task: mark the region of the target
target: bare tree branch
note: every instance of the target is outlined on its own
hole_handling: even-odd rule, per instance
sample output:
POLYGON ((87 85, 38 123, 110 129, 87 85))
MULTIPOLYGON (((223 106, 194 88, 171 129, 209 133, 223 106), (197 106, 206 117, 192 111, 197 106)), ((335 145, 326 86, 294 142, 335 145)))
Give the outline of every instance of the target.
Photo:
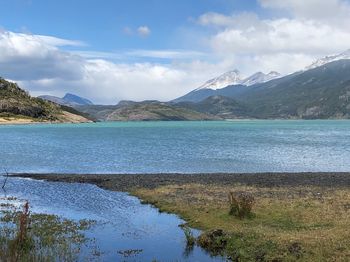
POLYGON ((5 179, 2 186, 2 189, 6 189, 5 188, 9 175, 9 173, 8 173, 6 168, 4 168, 5 175, 5 179))

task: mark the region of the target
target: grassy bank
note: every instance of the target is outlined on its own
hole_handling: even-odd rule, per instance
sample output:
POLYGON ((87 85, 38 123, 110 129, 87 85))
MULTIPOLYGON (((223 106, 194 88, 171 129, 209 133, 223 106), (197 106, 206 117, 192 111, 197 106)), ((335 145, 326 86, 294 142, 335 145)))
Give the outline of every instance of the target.
POLYGON ((137 188, 131 192, 146 203, 151 203, 163 211, 178 214, 188 222, 189 226, 200 228, 207 232, 196 242, 214 254, 224 254, 237 261, 350 261, 350 195, 350 189, 341 188, 335 189, 316 187, 262 187, 238 185, 231 186, 194 184, 161 186, 153 189, 137 188), (238 195, 244 193, 252 195, 255 200, 251 216, 243 219, 229 214, 228 192, 238 195))

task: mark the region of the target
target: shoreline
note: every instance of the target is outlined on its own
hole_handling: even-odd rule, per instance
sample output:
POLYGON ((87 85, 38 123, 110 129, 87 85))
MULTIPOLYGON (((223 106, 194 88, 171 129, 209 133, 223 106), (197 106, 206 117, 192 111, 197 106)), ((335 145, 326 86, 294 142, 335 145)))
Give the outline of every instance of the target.
POLYGON ((266 173, 204 174, 118 174, 101 175, 47 174, 14 174, 10 176, 55 182, 76 183, 89 183, 106 190, 125 192, 140 199, 141 204, 149 204, 157 208, 161 212, 174 214, 186 221, 184 228, 189 227, 202 230, 201 236, 195 237, 184 230, 188 246, 198 245, 212 255, 221 255, 235 261, 333 261, 335 257, 340 261, 348 261, 350 254, 347 247, 350 246, 350 229, 349 225, 350 209, 350 172, 330 172, 326 173, 315 172, 313 173, 266 173), (238 216, 236 212, 242 208, 241 196, 249 196, 252 200, 248 214, 243 217, 238 216), (232 202, 228 198, 229 194, 236 200, 232 202))
POLYGON ((79 124, 94 123, 93 121, 79 122, 72 122, 66 121, 68 122, 50 121, 37 121, 25 119, 11 120, 4 120, 0 118, 0 126, 7 126, 16 125, 14 126, 22 125, 26 126, 27 125, 48 125, 53 124, 51 125, 60 124, 79 124))
POLYGON ((350 172, 326 172, 282 173, 274 173, 221 173, 189 174, 173 173, 145 174, 66 174, 44 173, 12 173, 9 177, 18 177, 45 180, 51 182, 86 183, 94 184, 104 189, 115 191, 129 192, 134 189, 141 188, 152 189, 163 186, 174 185, 199 184, 208 185, 233 186, 239 184, 248 186, 265 187, 288 187, 311 186, 325 188, 350 188, 350 172))
POLYGON ((77 121, 78 122, 72 121, 68 121, 64 122, 58 121, 37 121, 29 119, 18 119, 8 120, 0 117, 0 126, 15 125, 27 125, 50 124, 74 124, 97 123, 106 123, 121 122, 119 123, 126 122, 230 122, 257 121, 311 121, 309 122, 316 121, 350 121, 350 118, 339 118, 317 119, 311 119, 289 118, 284 118, 262 119, 242 119, 232 119, 210 120, 176 120, 172 121, 164 120, 142 121, 143 120, 137 121, 133 120, 121 121, 81 121, 83 122, 77 121))

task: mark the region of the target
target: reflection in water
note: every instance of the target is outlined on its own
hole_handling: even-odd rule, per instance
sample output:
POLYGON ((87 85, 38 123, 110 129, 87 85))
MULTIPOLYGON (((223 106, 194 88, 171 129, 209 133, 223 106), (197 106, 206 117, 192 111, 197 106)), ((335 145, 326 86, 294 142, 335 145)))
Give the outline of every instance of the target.
MULTIPOLYGON (((88 219, 97 220, 96 224, 85 233, 87 237, 94 239, 94 243, 98 246, 99 258, 104 261, 117 261, 121 259, 128 261, 150 261, 154 260, 165 261, 221 261, 221 258, 212 258, 198 247, 186 248, 186 242, 183 231, 179 226, 183 221, 174 215, 160 213, 149 205, 142 205, 138 199, 130 196, 126 193, 106 191, 93 185, 83 184, 52 183, 27 179, 10 178, 6 185, 7 194, 22 199, 28 199, 30 203, 32 212, 54 214, 70 219, 88 219)), ((82 255, 91 254, 91 247, 88 245, 82 248, 82 255)), ((1 192, 0 197, 4 196, 5 192, 1 192)), ((199 234, 195 230, 193 234, 199 234)))

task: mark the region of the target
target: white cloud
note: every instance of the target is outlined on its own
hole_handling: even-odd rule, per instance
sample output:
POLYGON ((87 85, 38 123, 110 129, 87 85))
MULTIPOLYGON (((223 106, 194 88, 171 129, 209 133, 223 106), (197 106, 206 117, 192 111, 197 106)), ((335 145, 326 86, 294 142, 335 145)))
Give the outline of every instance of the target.
POLYGON ((295 17, 308 19, 326 21, 331 22, 331 21, 343 24, 345 21, 349 21, 350 17, 349 18, 350 6, 349 1, 345 0, 286 0, 259 0, 259 1, 263 8, 278 9, 283 10, 291 14, 295 17))
POLYGON ((45 41, 49 38, 43 38, 42 36, 19 34, 4 31, 0 33, 0 73, 9 78, 19 80, 37 80, 45 78, 63 78, 71 80, 79 79, 83 73, 82 58, 67 52, 62 51, 52 44, 59 44, 58 42, 63 43, 65 40, 53 40, 45 41))
POLYGON ((172 59, 194 59, 198 57, 202 57, 206 55, 205 54, 201 52, 189 50, 132 50, 126 52, 125 55, 128 56, 140 57, 151 58, 172 59))
POLYGON ((301 69, 316 58, 344 51, 350 48, 350 30, 349 26, 350 20, 350 6, 349 1, 333 0, 259 0, 261 7, 276 11, 274 18, 261 18, 254 13, 243 13, 231 15, 225 15, 211 12, 201 15, 197 20, 198 24, 208 27, 214 27, 215 31, 206 40, 214 53, 223 59, 236 59, 238 67, 251 72, 260 64, 262 71, 277 70, 283 73, 289 73, 297 70, 296 65, 301 69))
POLYGON ((170 66, 147 63, 125 64, 117 64, 103 60, 89 60, 84 63, 84 73, 81 79, 77 80, 55 79, 44 79, 32 81, 21 81, 20 84, 30 90, 33 95, 48 94, 61 96, 67 92, 72 92, 86 97, 92 99, 95 103, 111 104, 115 104, 120 100, 135 100, 137 101, 157 99, 163 101, 167 101, 182 95, 201 84, 208 77, 208 73, 217 74, 220 69, 213 67, 205 70, 199 65, 179 64, 170 66))
MULTIPOLYGON (((78 47, 87 46, 84 42, 76 40, 69 40, 55 37, 51 36, 39 35, 31 35, 32 37, 37 38, 41 40, 46 44, 58 47, 63 46, 73 46, 78 47)), ((24 34, 22 34, 22 36, 27 36, 24 34)))
POLYGON ((147 58, 166 59, 170 60, 175 59, 194 59, 200 57, 204 57, 207 55, 202 52, 191 50, 180 50, 182 49, 174 50, 171 49, 157 50, 137 49, 135 50, 130 50, 114 52, 85 51, 74 51, 71 53, 77 54, 83 57, 90 59, 94 58, 95 59, 99 58, 111 60, 124 60, 124 61, 137 58, 147 58))
POLYGON ((205 26, 211 25, 212 26, 224 26, 233 25, 234 23, 233 19, 231 17, 221 14, 213 12, 209 12, 202 15, 198 18, 198 24, 205 26))
POLYGON ((151 33, 151 31, 148 26, 141 26, 137 28, 137 33, 138 31, 139 36, 146 37, 150 35, 151 33))
POLYGON ((216 52, 242 54, 240 53, 253 54, 280 53, 299 53, 314 54, 338 52, 349 48, 350 38, 350 32, 333 27, 327 24, 308 20, 286 19, 285 18, 273 20, 260 20, 259 23, 251 24, 246 27, 229 27, 219 32, 211 38, 211 42, 212 46, 216 52), (336 39, 333 44, 329 42, 336 39))
MULTIPOLYGON (((28 89, 33 95, 48 94, 61 96, 66 92, 71 92, 87 97, 98 103, 114 104, 123 99, 141 100, 150 99, 157 99, 166 101, 180 96, 201 84, 207 77, 219 73, 223 68, 213 66, 209 67, 199 62, 191 64, 187 63, 160 64, 152 63, 134 63, 130 64, 109 62, 104 59, 96 59, 96 57, 110 57, 110 53, 90 52, 81 55, 63 51, 56 46, 51 45, 40 37, 33 35, 18 34, 13 32, 1 31, 0 36, 0 75, 18 82, 22 87, 28 89)), ((136 50, 126 52, 134 55, 167 58, 184 58, 201 54, 193 51, 177 50, 160 50, 156 51, 146 50, 136 50)))

